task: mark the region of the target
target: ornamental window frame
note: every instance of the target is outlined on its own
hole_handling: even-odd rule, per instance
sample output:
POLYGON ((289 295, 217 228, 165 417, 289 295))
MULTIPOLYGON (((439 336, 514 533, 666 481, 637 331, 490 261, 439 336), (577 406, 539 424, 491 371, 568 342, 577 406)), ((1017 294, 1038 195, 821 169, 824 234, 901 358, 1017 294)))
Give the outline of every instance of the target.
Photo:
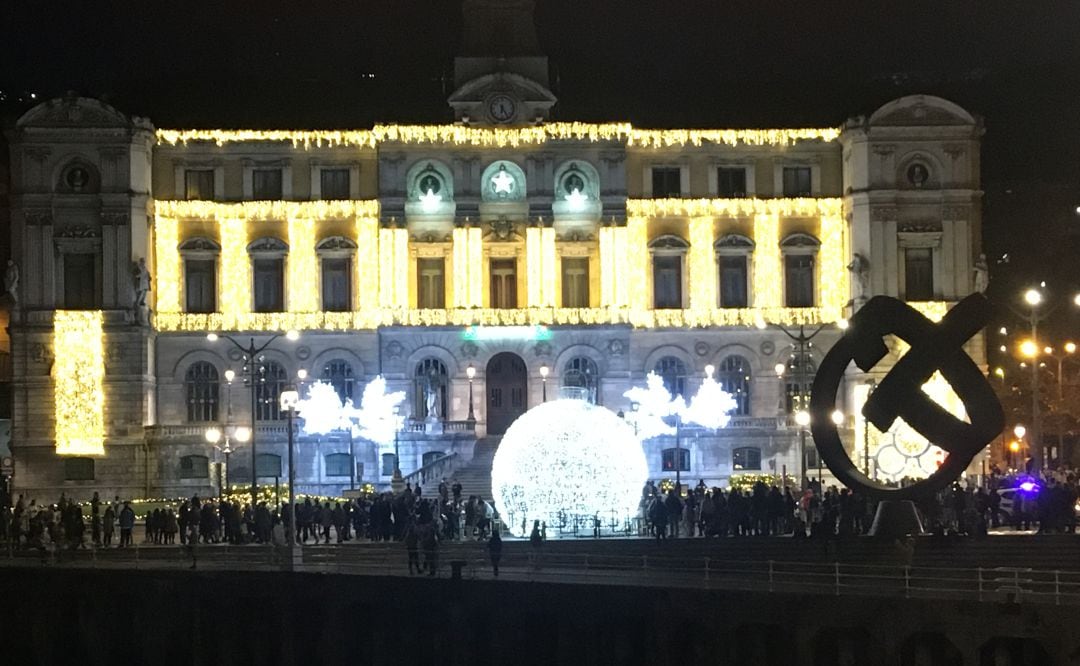
POLYGON ((687 198, 690 193, 690 172, 689 165, 685 163, 658 161, 643 165, 643 198, 687 198), (676 197, 669 194, 658 196, 654 193, 653 178, 654 169, 679 169, 680 188, 676 197))
POLYGON ((178 245, 183 275, 180 286, 180 300, 184 307, 184 312, 202 312, 202 310, 190 310, 188 300, 188 261, 208 261, 213 263, 213 273, 211 281, 213 292, 213 307, 206 312, 217 312, 219 297, 218 277, 220 269, 220 258, 221 248, 219 243, 211 238, 202 236, 186 239, 178 245))
POLYGON ((907 300, 906 288, 907 270, 906 254, 909 249, 930 249, 932 265, 932 286, 933 296, 931 300, 942 300, 942 288, 945 283, 944 268, 942 258, 942 251, 943 231, 897 231, 897 291, 902 299, 907 300))
POLYGON ((578 354, 567 360, 562 367, 560 379, 560 387, 578 388, 586 390, 587 401, 592 404, 599 404, 600 388, 600 373, 599 366, 595 360, 586 355, 578 354))
POLYGON ((774 191, 778 197, 792 198, 809 197, 821 197, 821 166, 819 158, 809 158, 803 159, 789 158, 775 160, 773 172, 774 191), (806 194, 798 194, 790 195, 785 191, 784 182, 785 168, 810 168, 810 191, 806 194))
POLYGON ((732 416, 751 416, 753 407, 752 403, 753 385, 753 367, 749 359, 740 354, 733 353, 724 356, 716 366, 716 381, 720 384, 724 391, 730 394, 737 404, 736 409, 732 412, 732 416))
POLYGON ((359 183, 361 171, 360 163, 350 162, 316 161, 310 165, 310 198, 314 201, 325 200, 322 190, 322 172, 326 170, 336 170, 347 169, 349 173, 349 184, 347 196, 342 199, 335 198, 334 200, 340 200, 359 199, 359 183))
POLYGON ((413 393, 413 413, 415 419, 422 420, 428 417, 426 401, 426 383, 428 375, 434 377, 438 383, 437 389, 440 413, 440 420, 447 420, 450 403, 450 379, 448 367, 444 361, 434 356, 426 356, 418 361, 414 366, 412 376, 414 388, 413 393))
POLYGON ((201 360, 190 364, 184 373, 184 389, 186 412, 186 419, 188 423, 212 423, 217 422, 220 414, 221 380, 217 367, 209 361, 201 360))
POLYGON ((280 169, 282 185, 279 199, 268 199, 272 200, 291 200, 293 195, 292 186, 292 169, 289 159, 269 160, 263 161, 245 160, 242 166, 242 192, 244 200, 256 200, 254 193, 254 171, 280 169))
POLYGON ((486 203, 497 203, 520 202, 525 201, 528 195, 528 184, 525 173, 521 167, 513 161, 505 159, 498 159, 491 162, 484 170, 481 176, 481 202, 486 203), (497 193, 493 191, 493 181, 501 171, 513 178, 513 185, 510 192, 504 193, 497 193))
POLYGON ((285 312, 288 308, 287 278, 288 274, 287 259, 289 251, 289 247, 287 243, 279 238, 272 236, 263 236, 250 242, 246 248, 249 259, 251 274, 251 283, 250 287, 252 312, 285 312), (256 265, 258 261, 267 261, 276 260, 280 261, 280 273, 281 301, 279 310, 264 310, 257 307, 258 300, 257 296, 258 290, 256 265))
POLYGON ((752 198, 756 196, 756 176, 753 162, 749 160, 743 161, 715 160, 710 165, 708 172, 708 186, 710 196, 716 198, 752 198), (720 194, 719 179, 719 169, 740 169, 744 172, 745 180, 745 192, 731 197, 720 194))
POLYGON ((813 235, 803 232, 794 232, 782 239, 779 245, 781 251, 782 285, 783 302, 785 307, 815 307, 820 300, 817 287, 819 275, 817 258, 821 248, 821 241, 813 235), (788 271, 788 257, 810 257, 810 305, 791 305, 789 298, 788 271))
POLYGON ((355 258, 358 248, 357 242, 344 236, 330 236, 322 239, 316 245, 315 251, 319 264, 319 292, 320 306, 323 311, 346 312, 353 310, 355 306, 356 296, 354 292, 355 258), (325 272, 325 260, 340 261, 345 261, 347 275, 345 281, 346 290, 343 308, 331 308, 327 306, 325 272))
POLYGON ((717 307, 722 308, 746 308, 754 306, 753 297, 754 292, 753 275, 753 254, 756 248, 755 242, 749 237, 742 234, 732 233, 726 233, 714 242, 714 250, 716 257, 717 307), (745 263, 744 270, 744 305, 724 305, 723 259, 729 257, 742 257, 745 263))
POLYGON ((653 309, 685 309, 688 297, 687 272, 687 256, 690 249, 690 243, 677 234, 664 234, 654 238, 649 242, 650 264, 649 283, 651 287, 650 299, 653 309), (680 274, 678 287, 680 291, 677 305, 672 306, 668 305, 661 308, 657 306, 655 277, 657 269, 656 262, 657 257, 669 258, 678 257, 680 274))
POLYGON ((218 160, 179 160, 174 163, 174 199, 181 200, 194 200, 187 197, 186 177, 187 171, 198 171, 213 170, 213 198, 204 200, 220 201, 225 199, 225 168, 218 160))

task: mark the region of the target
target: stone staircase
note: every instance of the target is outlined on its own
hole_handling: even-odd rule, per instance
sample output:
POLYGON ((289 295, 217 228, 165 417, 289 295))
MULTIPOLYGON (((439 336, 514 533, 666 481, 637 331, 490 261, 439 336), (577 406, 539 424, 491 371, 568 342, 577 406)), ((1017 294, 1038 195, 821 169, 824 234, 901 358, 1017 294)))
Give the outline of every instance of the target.
POLYGON ((462 497, 467 500, 470 495, 482 496, 488 503, 492 503, 491 469, 495 452, 501 440, 501 436, 492 436, 478 439, 475 446, 473 459, 469 462, 456 470, 449 481, 452 486, 455 481, 462 484, 462 497))

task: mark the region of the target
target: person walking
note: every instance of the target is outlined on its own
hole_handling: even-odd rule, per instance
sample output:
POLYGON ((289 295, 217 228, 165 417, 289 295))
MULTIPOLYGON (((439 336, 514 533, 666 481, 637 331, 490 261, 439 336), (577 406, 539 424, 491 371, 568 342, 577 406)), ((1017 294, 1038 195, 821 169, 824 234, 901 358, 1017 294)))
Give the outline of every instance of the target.
POLYGON ((423 573, 420 563, 419 554, 419 537, 415 523, 410 522, 405 531, 404 537, 404 541, 407 552, 409 573, 411 576, 415 573, 423 573))
POLYGON ((499 565, 502 555, 503 543, 498 529, 493 529, 492 533, 487 545, 489 556, 492 566, 494 576, 498 578, 499 572, 499 565))
POLYGON ((433 522, 429 522, 422 525, 420 540, 424 553, 424 564, 428 571, 428 575, 432 577, 437 576, 438 560, 438 536, 433 522))
POLYGON ((113 508, 110 504, 105 510, 102 522, 102 535, 103 533, 102 547, 107 548, 111 546, 117 516, 113 508))
POLYGON ((91 533, 93 546, 97 547, 101 545, 101 535, 102 527, 100 507, 101 504, 98 492, 94 491, 91 503, 91 533))
POLYGON ((529 537, 531 551, 530 552, 530 559, 533 570, 539 570, 542 551, 543 539, 539 520, 535 520, 529 537))

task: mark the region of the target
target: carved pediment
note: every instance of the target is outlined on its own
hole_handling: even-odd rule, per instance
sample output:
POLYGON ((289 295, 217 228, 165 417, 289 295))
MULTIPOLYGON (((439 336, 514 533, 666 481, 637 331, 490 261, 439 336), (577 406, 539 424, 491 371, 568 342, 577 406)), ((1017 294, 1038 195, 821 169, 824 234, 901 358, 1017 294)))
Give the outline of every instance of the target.
POLYGON ((211 239, 203 237, 197 237, 186 240, 179 245, 179 250, 183 252, 185 251, 196 252, 216 252, 220 251, 220 245, 211 239))
POLYGON ((357 249, 357 243, 343 236, 333 236, 324 239, 317 244, 316 250, 353 250, 357 249))
POLYGON ((33 108, 23 115, 16 123, 17 127, 84 127, 107 128, 131 128, 136 126, 150 128, 149 122, 140 118, 130 118, 107 104, 95 99, 70 95, 65 97, 49 100, 33 108))
POLYGON ((271 237, 262 237, 250 243, 247 248, 249 252, 288 252, 288 245, 283 241, 279 239, 271 237))
POLYGON ((870 117, 869 124, 873 126, 913 126, 976 125, 977 121, 971 114, 958 105, 938 97, 927 95, 912 95, 897 99, 882 106, 870 117))

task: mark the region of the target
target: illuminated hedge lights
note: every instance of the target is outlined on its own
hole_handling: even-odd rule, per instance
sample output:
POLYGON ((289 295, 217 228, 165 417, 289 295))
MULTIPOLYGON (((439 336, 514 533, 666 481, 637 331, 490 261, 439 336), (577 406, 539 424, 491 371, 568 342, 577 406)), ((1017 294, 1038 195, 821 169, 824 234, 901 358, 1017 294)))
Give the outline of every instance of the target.
POLYGON ((519 417, 506 432, 496 453, 491 471, 492 489, 497 509, 512 533, 518 536, 529 536, 534 520, 544 522, 549 537, 576 532, 592 534, 594 518, 600 518, 603 530, 621 530, 637 515, 641 489, 648 475, 647 463, 640 442, 629 425, 609 410, 591 405, 583 400, 560 399, 540 404, 519 417))
POLYGON ((104 455, 104 398, 103 385, 104 373, 102 313, 98 311, 58 311, 54 315, 53 347, 55 358, 53 368, 56 454, 61 455, 104 455))

